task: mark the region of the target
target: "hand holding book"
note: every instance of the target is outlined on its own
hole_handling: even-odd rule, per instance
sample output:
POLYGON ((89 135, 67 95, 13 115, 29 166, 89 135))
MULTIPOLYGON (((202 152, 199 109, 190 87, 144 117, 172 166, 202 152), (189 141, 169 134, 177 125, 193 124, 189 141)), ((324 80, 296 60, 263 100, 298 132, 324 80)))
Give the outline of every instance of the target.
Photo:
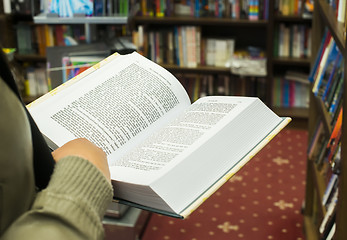
POLYGON ((106 155, 102 149, 97 147, 97 146, 86 139, 80 138, 79 139, 75 139, 65 144, 61 147, 57 149, 52 152, 53 157, 56 162, 63 158, 67 156, 71 156, 72 155, 81 157, 89 161, 93 164, 103 173, 106 178, 110 181, 110 174, 109 169, 107 163, 107 159, 106 155))
POLYGON ((106 152, 116 199, 122 202, 159 212, 164 212, 179 217, 187 216, 245 164, 289 122, 290 118, 280 118, 257 98, 250 97, 212 96, 202 98, 191 104, 187 93, 177 79, 165 69, 136 53, 126 55, 115 54, 33 103, 28 107, 35 120, 51 146, 60 146, 73 139, 83 137, 93 142, 106 152))

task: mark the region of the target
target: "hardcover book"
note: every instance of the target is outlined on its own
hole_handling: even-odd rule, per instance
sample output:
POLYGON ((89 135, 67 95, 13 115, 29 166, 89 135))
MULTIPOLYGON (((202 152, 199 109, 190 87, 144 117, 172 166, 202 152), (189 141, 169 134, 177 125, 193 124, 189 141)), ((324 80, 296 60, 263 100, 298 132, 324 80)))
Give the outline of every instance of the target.
POLYGON ((282 129, 290 122, 291 118, 278 116, 256 97, 224 96, 209 96, 203 97, 192 103, 186 91, 177 79, 165 69, 135 52, 127 55, 114 54, 28 105, 29 110, 53 150, 71 140, 82 137, 92 141, 106 152, 114 191, 114 197, 118 202, 174 217, 185 218, 210 196, 242 167, 282 129))

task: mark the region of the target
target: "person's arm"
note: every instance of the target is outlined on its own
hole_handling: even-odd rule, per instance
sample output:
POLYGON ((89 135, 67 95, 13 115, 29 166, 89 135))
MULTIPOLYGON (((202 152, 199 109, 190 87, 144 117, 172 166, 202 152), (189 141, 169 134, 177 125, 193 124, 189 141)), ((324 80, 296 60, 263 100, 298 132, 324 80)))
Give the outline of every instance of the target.
POLYGON ((53 154, 57 162, 54 172, 47 188, 38 193, 31 209, 14 222, 4 234, 3 239, 24 239, 28 240, 35 239, 103 239, 104 233, 103 226, 101 221, 106 209, 112 198, 113 192, 109 179, 109 175, 107 166, 107 162, 100 161, 100 157, 97 156, 99 150, 95 149, 81 140, 71 144, 53 154), (76 153, 81 150, 81 154, 76 153), (72 150, 75 154, 71 154, 72 150), (81 146, 80 150, 77 149, 81 146))

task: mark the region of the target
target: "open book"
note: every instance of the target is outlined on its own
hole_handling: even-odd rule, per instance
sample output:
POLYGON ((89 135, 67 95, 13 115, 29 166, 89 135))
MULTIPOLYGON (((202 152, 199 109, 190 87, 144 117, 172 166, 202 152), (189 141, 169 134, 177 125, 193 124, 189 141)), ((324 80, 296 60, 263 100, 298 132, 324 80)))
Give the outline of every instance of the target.
POLYGON ((214 96, 204 97, 191 104, 187 93, 178 80, 164 68, 136 53, 125 55, 114 54, 30 104, 28 108, 50 146, 54 149, 75 138, 85 137, 103 149, 107 154, 115 198, 124 203, 172 216, 185 218, 243 166, 283 128, 292 119, 279 117, 257 98, 251 97, 214 96))

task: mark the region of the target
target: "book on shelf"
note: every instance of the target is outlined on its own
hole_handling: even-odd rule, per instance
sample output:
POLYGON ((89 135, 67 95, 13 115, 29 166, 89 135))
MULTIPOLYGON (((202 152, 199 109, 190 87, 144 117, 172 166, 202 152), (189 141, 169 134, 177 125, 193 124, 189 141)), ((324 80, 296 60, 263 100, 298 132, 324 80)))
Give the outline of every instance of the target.
POLYGON ((327 45, 323 55, 320 62, 319 67, 317 70, 316 76, 314 80, 313 90, 312 90, 315 95, 317 96, 321 96, 328 81, 328 79, 330 75, 330 73, 333 68, 335 62, 338 57, 339 50, 333 38, 330 38, 329 44, 327 45))
MULTIPOLYGON (((338 198, 338 190, 336 187, 332 189, 331 195, 332 195, 330 200, 328 204, 326 206, 326 212, 321 223, 319 227, 319 231, 321 234, 328 235, 331 230, 331 228, 335 222, 336 216, 336 210, 338 198)), ((335 183, 334 185, 336 185, 337 180, 335 180, 335 176, 333 179, 335 183)))
MULTIPOLYGON (((329 225, 330 228, 328 233, 325 239, 327 240, 331 240, 335 238, 334 237, 336 230, 336 225, 335 221, 336 215, 335 213, 334 218, 332 221, 333 224, 331 225, 333 226, 329 225)), ((325 236, 326 235, 323 235, 323 240, 325 236)))
POLYGON ((334 80, 336 83, 334 89, 329 93, 328 98, 325 102, 325 104, 327 108, 329 113, 332 117, 333 120, 335 115, 337 115, 339 107, 342 103, 342 99, 344 82, 344 75, 343 64, 342 64, 338 71, 337 77, 336 80, 334 80))
POLYGON ((35 51, 32 33, 32 27, 30 24, 26 23, 18 23, 16 26, 17 49, 17 50, 19 54, 33 54, 36 52, 35 51))
POLYGON ((331 32, 326 30, 323 37, 314 63, 310 73, 309 78, 310 82, 314 83, 316 76, 317 71, 318 73, 319 66, 325 51, 327 45, 331 39, 331 32))
POLYGON ((311 46, 312 34, 311 27, 303 24, 289 24, 281 23, 275 28, 274 37, 274 56, 281 57, 306 58, 311 57, 311 50, 310 52, 311 46))
POLYGON ((307 75, 299 72, 287 71, 284 76, 278 76, 274 77, 274 84, 272 94, 273 96, 272 101, 272 105, 278 107, 289 107, 308 108, 309 102, 309 94, 310 88, 309 83, 307 79, 307 75))
POLYGON ((195 68, 198 66, 203 65, 221 67, 230 67, 235 48, 235 39, 231 38, 201 38, 201 28, 198 26, 175 26, 171 28, 149 30, 145 33, 143 30, 143 26, 139 26, 138 31, 133 31, 133 39, 137 47, 142 53, 153 61, 159 64, 175 64, 182 67, 195 68))
POLYGON ((327 210, 329 207, 329 205, 335 200, 331 201, 331 200, 335 198, 333 197, 337 197, 337 189, 338 175, 336 174, 331 174, 326 188, 322 199, 322 204, 327 210))
POLYGON ((336 115, 338 110, 341 103, 342 95, 343 91, 344 67, 344 61, 343 57, 330 33, 326 32, 322 41, 319 52, 318 52, 314 66, 310 74, 309 79, 313 84, 312 92, 314 93, 316 97, 320 98, 323 102, 328 112, 333 119, 336 115))
POLYGON ((266 89, 267 88, 266 79, 262 77, 243 77, 227 74, 220 74, 216 75, 210 74, 182 74, 176 73, 175 75, 179 80, 186 90, 192 101, 196 100, 200 97, 214 95, 222 95, 226 96, 230 95, 239 96, 256 96, 265 102, 267 98, 266 89))
POLYGON ((338 52, 338 54, 336 58, 336 60, 333 65, 331 69, 330 74, 328 77, 327 82, 325 86, 325 88, 322 94, 322 100, 325 101, 326 101, 327 96, 329 93, 329 92, 333 91, 333 83, 339 75, 338 76, 338 71, 341 65, 342 57, 342 56, 341 52, 338 52))
POLYGON ((25 96, 32 97, 36 97, 41 96, 45 94, 49 91, 50 87, 50 84, 48 80, 45 66, 38 66, 34 67, 29 67, 25 69, 25 75, 24 88, 24 92, 25 96))
POLYGON ((84 56, 73 56, 73 52, 68 56, 64 56, 62 59, 62 67, 63 77, 62 81, 63 83, 74 77, 78 75, 92 66, 99 62, 104 58, 100 56, 93 56, 91 52, 90 55, 84 56))
POLYGON ((304 2, 303 7, 302 16, 303 18, 312 19, 313 15, 314 7, 314 0, 305 0, 305 4, 304 2))
POLYGON ((71 1, 64 2, 62 5, 59 1, 45 0, 41 0, 40 7, 41 12, 47 17, 78 17, 107 16, 126 16, 129 14, 130 10, 133 5, 134 1, 124 0, 99 0, 89 1, 89 0, 78 3, 71 1))
POLYGON ((337 12, 337 21, 343 24, 346 24, 346 17, 347 19, 346 12, 346 0, 340 0, 338 1, 337 12))
POLYGON ((309 142, 308 151, 307 150, 308 158, 316 163, 318 169, 321 169, 323 162, 324 164, 324 159, 326 151, 326 147, 329 139, 325 135, 323 123, 322 119, 318 118, 315 124, 313 134, 309 142))
POLYGON ((114 191, 114 197, 121 203, 181 218, 186 217, 230 178, 243 166, 282 129, 290 122, 291 118, 278 116, 256 97, 211 96, 203 97, 192 104, 186 91, 176 78, 164 68, 135 52, 127 55, 114 54, 30 104, 28 108, 50 146, 54 149, 75 138, 82 137, 89 139, 106 152, 114 191))
POLYGON ((287 16, 294 16, 292 15, 299 16, 301 13, 302 15, 303 10, 302 5, 303 7, 302 1, 290 0, 276 0, 275 3, 275 9, 280 15, 287 16))
POLYGON ((334 124, 332 133, 330 134, 330 138, 327 147, 328 152, 327 155, 327 159, 330 164, 332 164, 333 160, 333 156, 335 156, 337 149, 338 151, 338 146, 341 140, 342 134, 342 120, 343 112, 342 107, 341 107, 337 118, 334 124))

